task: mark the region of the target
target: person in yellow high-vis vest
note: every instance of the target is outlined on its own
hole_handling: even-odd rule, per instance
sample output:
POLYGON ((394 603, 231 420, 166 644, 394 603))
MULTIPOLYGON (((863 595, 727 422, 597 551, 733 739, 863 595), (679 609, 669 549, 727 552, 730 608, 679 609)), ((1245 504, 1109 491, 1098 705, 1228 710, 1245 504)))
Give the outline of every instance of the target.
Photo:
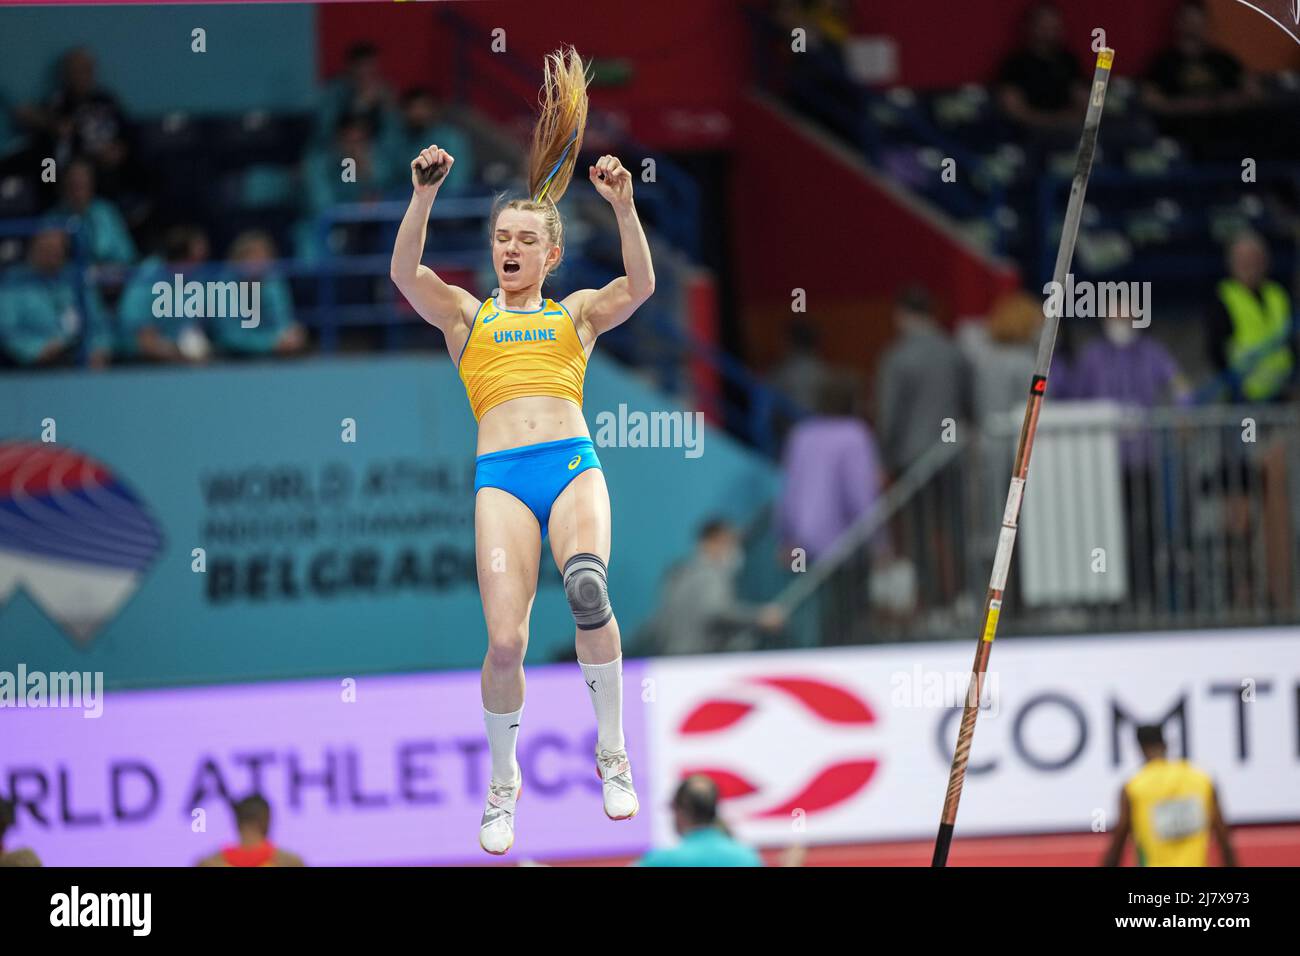
POLYGON ((1122 787, 1118 821, 1102 865, 1119 866, 1126 840, 1132 835, 1139 866, 1208 866, 1211 834, 1219 844, 1224 866, 1236 866, 1236 858, 1214 785, 1209 776, 1186 759, 1169 760, 1162 728, 1159 724, 1137 727, 1137 740, 1144 757, 1144 766, 1122 787))
POLYGON ((1228 276, 1218 284, 1211 316, 1209 341, 1212 361, 1222 372, 1231 372, 1234 380, 1233 399, 1260 402, 1285 399, 1292 383, 1295 367, 1294 327, 1290 298, 1283 286, 1267 277, 1269 259, 1267 246, 1257 234, 1248 231, 1234 239, 1228 250, 1228 276))

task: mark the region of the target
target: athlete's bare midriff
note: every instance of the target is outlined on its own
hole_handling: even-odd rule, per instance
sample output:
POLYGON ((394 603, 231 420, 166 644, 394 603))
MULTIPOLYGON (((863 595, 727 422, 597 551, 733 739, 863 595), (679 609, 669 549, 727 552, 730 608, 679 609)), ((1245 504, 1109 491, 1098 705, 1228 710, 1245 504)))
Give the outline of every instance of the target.
MULTIPOLYGON (((489 409, 478 422, 477 455, 538 443, 577 437, 591 437, 581 409, 569 399, 546 395, 511 398, 489 409)), ((457 362, 471 331, 472 316, 454 336, 447 336, 447 351, 453 362, 457 362)), ((585 351, 589 359, 595 342, 585 342, 585 351)))
POLYGON ((553 396, 527 396, 506 401, 489 409, 478 423, 477 455, 527 445, 576 437, 589 437, 589 432, 580 408, 570 400, 553 396))

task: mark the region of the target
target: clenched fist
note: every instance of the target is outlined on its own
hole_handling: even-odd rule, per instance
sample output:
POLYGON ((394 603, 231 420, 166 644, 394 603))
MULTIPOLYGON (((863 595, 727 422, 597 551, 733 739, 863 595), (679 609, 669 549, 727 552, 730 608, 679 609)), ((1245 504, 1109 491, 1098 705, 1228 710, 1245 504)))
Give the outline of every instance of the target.
POLYGON ((631 202, 633 191, 631 174, 621 163, 619 159, 610 155, 604 155, 593 165, 589 167, 589 178, 601 196, 613 205, 618 205, 631 202))
POLYGON ((421 151, 411 162, 412 184, 416 193, 422 195, 436 192, 439 185, 449 172, 454 163, 454 158, 445 150, 433 144, 421 151))

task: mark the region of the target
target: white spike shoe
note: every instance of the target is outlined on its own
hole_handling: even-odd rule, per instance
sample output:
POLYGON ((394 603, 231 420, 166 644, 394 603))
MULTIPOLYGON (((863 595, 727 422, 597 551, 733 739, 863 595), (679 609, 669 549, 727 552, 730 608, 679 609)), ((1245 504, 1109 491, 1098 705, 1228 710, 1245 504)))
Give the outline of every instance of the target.
POLYGON ((597 750, 597 771, 602 783, 604 809, 607 816, 613 820, 625 820, 635 816, 639 808, 639 803, 633 784, 629 760, 625 748, 614 751, 606 750, 597 750))
POLYGON ((515 805, 522 788, 522 777, 518 776, 514 785, 491 783, 481 824, 480 837, 480 844, 485 851, 494 855, 504 855, 511 847, 514 840, 514 821, 515 805))

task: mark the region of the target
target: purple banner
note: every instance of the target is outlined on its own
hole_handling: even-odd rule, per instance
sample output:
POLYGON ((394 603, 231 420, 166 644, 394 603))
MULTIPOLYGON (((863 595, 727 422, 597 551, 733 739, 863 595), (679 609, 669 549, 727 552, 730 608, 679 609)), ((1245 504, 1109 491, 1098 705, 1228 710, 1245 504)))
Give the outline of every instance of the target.
MULTIPOLYGON (((47 865, 190 865, 236 838, 225 795, 237 798, 259 790, 272 804, 271 840, 315 865, 476 863, 493 861, 477 846, 478 830, 490 768, 476 671, 438 674, 325 680, 106 694, 101 717, 90 719, 76 707, 0 710, 0 788, 18 800, 17 825, 6 837, 6 847, 32 846, 47 865)), ((605 818, 594 760, 595 717, 577 666, 530 667, 518 749, 524 784, 517 811, 518 834, 507 861, 639 854, 649 846, 650 812, 619 823, 605 818)), ((625 734, 640 793, 651 794, 639 661, 625 664, 625 734)))

